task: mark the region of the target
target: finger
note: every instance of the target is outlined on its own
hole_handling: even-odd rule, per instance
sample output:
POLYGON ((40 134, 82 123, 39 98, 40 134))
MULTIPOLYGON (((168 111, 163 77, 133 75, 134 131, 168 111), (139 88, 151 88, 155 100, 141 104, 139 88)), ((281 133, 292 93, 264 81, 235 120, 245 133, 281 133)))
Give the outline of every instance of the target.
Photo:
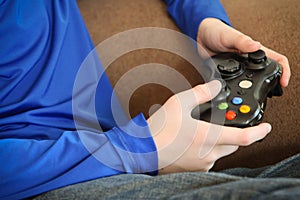
POLYGON ((237 151, 239 147, 240 146, 232 145, 217 145, 208 156, 207 158, 210 162, 214 162, 218 160, 223 157, 227 156, 237 151))
POLYGON ((218 144, 229 145, 247 146, 251 144, 264 138, 271 130, 271 125, 267 123, 263 123, 256 126, 250 127, 242 129, 238 128, 226 127, 223 128, 221 135, 218 141, 218 144))
POLYGON ((216 151, 215 153, 220 156, 217 158, 219 159, 221 158, 232 154, 238 150, 239 146, 233 145, 222 145, 220 146, 216 146, 218 147, 214 150, 216 151))
POLYGON ((212 80, 214 81, 208 82, 208 83, 196 86, 193 88, 189 90, 182 92, 175 96, 180 99, 181 104, 186 106, 190 109, 192 109, 197 105, 202 104, 212 99, 216 96, 217 96, 220 91, 222 87, 222 83, 221 82, 217 80, 212 80))
POLYGON ((272 59, 279 63, 282 67, 283 69, 283 73, 281 78, 280 83, 282 87, 286 87, 288 86, 291 75, 291 72, 288 60, 286 57, 264 46, 263 45, 261 49, 264 50, 267 56, 272 59))
POLYGON ((231 51, 237 51, 243 53, 253 52, 258 50, 261 48, 261 44, 257 41, 255 41, 250 37, 230 27, 230 30, 225 33, 224 32, 223 40, 225 44, 224 46, 225 46, 231 51))
POLYGON ((215 146, 215 147, 207 156, 203 157, 203 155, 199 154, 199 160, 203 162, 205 159, 205 164, 206 168, 203 170, 208 171, 214 166, 214 165, 216 161, 223 157, 227 156, 233 153, 238 150, 238 146, 230 145, 218 145, 220 146, 215 146))

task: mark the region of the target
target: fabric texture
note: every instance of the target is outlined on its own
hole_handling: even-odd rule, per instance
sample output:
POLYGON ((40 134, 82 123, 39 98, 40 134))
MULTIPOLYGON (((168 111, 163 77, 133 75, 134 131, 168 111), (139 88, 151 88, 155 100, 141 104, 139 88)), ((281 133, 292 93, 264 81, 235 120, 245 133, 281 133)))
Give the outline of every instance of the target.
POLYGON ((181 173, 157 176, 155 177, 135 174, 131 175, 127 174, 104 178, 76 185, 70 186, 38 196, 32 199, 40 200, 47 199, 300 199, 300 153, 273 166, 255 169, 237 168, 217 173, 210 172, 206 173, 197 172, 181 173))
MULTIPOLYGON (((157 167, 157 159, 156 148, 145 119, 142 115, 138 115, 132 120, 122 123, 122 127, 115 121, 110 106, 112 101, 116 102, 110 83, 105 73, 101 78, 97 87, 95 97, 91 99, 89 95, 84 96, 80 93, 72 94, 76 76, 81 64, 87 56, 94 48, 75 1, 20 1, 4 1, 0 7, 1 12, 0 43, 4 45, 0 50, 0 85, 1 91, 0 116, 0 199, 19 199, 67 185, 102 177, 123 173, 156 173, 157 167), (90 115, 86 107, 95 101, 96 119, 102 130, 90 130, 90 115), (76 116, 80 121, 80 127, 75 126, 73 118, 73 102, 76 98, 80 100, 75 109, 81 109, 80 116, 76 116)), ((102 66, 99 61, 94 64, 99 70, 102 66)), ((123 115, 122 110, 118 109, 119 116, 123 115)))

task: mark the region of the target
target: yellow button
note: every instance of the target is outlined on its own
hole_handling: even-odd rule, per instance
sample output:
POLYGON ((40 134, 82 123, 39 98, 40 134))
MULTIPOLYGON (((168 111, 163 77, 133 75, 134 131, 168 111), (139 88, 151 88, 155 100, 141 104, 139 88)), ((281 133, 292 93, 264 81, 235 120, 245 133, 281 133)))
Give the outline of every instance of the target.
POLYGON ((241 113, 242 113, 246 114, 250 112, 251 110, 250 106, 246 105, 242 105, 239 109, 241 113))

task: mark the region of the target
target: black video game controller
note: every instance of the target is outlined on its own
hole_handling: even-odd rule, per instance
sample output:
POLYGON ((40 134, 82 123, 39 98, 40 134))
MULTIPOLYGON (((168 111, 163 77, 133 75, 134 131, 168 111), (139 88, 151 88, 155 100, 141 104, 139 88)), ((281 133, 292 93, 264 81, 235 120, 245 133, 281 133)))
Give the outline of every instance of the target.
POLYGON ((240 127, 240 128, 252 126, 259 124, 262 121, 267 101, 267 97, 271 98, 273 96, 281 96, 283 92, 279 83, 282 72, 282 67, 276 62, 266 57, 265 52, 259 49, 258 51, 250 53, 246 56, 235 53, 223 53, 212 57, 212 61, 216 64, 217 68, 221 75, 223 84, 223 87, 220 93, 213 99, 209 102, 200 105, 193 109, 192 114, 193 118, 227 126, 240 127))

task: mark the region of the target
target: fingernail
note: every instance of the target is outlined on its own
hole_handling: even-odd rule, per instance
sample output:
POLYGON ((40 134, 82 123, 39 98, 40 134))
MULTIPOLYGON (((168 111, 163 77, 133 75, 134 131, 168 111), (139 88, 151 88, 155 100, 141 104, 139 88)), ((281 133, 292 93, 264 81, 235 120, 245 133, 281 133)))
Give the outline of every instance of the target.
POLYGON ((272 126, 271 125, 267 123, 266 126, 267 132, 270 133, 272 129, 272 126))
POLYGON ((221 88, 224 89, 225 89, 226 85, 226 81, 225 80, 220 78, 221 79, 215 79, 221 83, 221 88))
POLYGON ((208 82, 207 85, 210 90, 213 91, 219 92, 221 89, 223 85, 222 81, 218 80, 215 80, 208 82))
POLYGON ((261 43, 257 41, 253 41, 249 44, 251 45, 257 47, 255 48, 260 48, 261 47, 261 43))

